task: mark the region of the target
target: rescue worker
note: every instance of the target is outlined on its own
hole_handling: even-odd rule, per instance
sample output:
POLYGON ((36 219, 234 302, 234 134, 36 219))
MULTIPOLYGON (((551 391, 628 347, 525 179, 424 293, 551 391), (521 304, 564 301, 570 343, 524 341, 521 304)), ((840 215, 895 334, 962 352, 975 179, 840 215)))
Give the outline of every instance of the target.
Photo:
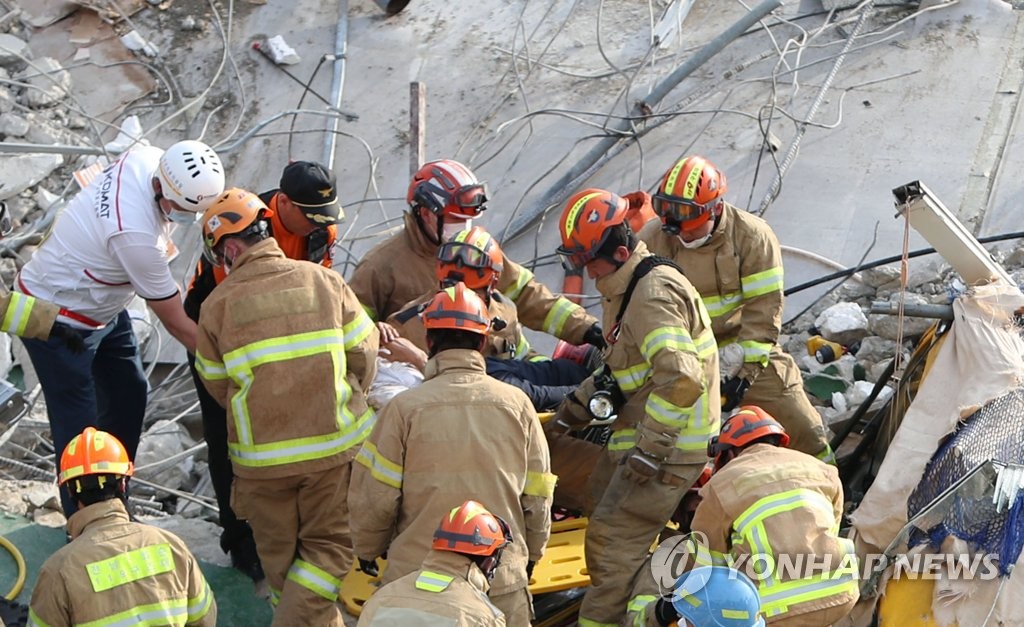
MULTIPOLYGON (((307 161, 296 161, 287 165, 282 172, 279 188, 261 194, 260 199, 270 207, 268 231, 288 258, 311 261, 330 268, 332 264, 332 248, 336 238, 337 223, 343 219, 344 213, 338 201, 334 174, 320 164, 307 161)), ((204 436, 208 449, 208 466, 219 510, 218 518, 222 529, 220 543, 222 550, 231 555, 233 566, 258 581, 264 578, 250 527, 244 520, 239 520, 230 504, 230 490, 233 474, 227 446, 226 411, 206 390, 195 368, 194 354, 189 353, 188 360, 200 404, 204 436)), ((215 266, 204 256, 200 259, 184 302, 185 311, 191 319, 198 322, 202 304, 225 275, 223 268, 215 266)))
MULTIPOLYGON (((383 321, 409 303, 436 289, 435 260, 439 246, 453 237, 455 233, 469 229, 472 221, 485 210, 488 199, 487 188, 468 167, 454 160, 441 160, 426 163, 412 177, 406 194, 410 210, 404 217, 405 228, 367 253, 354 271, 349 284, 374 320, 383 321)), ((533 273, 503 256, 503 267, 497 288, 506 298, 516 304, 520 321, 529 328, 556 336, 573 344, 589 343, 603 348, 604 342, 598 322, 578 305, 563 297, 555 297, 546 286, 534 280, 533 273)))
POLYGON ((755 584, 742 572, 723 566, 701 566, 681 575, 675 583, 669 595, 663 595, 649 568, 641 569, 627 612, 627 623, 636 627, 667 627, 678 624, 687 627, 764 627, 765 622, 760 613, 760 602, 755 584))
POLYGON ((422 385, 398 394, 383 408, 378 423, 358 455, 349 496, 355 552, 366 573, 375 571, 374 559, 387 553, 388 563, 381 582, 385 585, 417 570, 428 551, 430 534, 437 520, 450 510, 450 504, 478 498, 486 501, 490 512, 508 522, 515 538, 524 540, 510 545, 496 571, 489 595, 492 602, 503 612, 509 625, 524 626, 531 622, 532 606, 527 586, 532 567, 541 557, 550 532, 550 505, 556 477, 550 473, 548 448, 535 412, 523 392, 485 375, 482 353, 490 326, 489 314, 481 299, 461 282, 438 293, 423 314, 431 356, 422 385))
POLYGON ((235 475, 231 503, 238 515, 250 522, 275 609, 273 625, 343 625, 335 600, 352 560, 346 501, 352 460, 376 420, 362 393, 376 372, 377 331, 339 274, 317 264, 288 259, 268 231, 266 206, 254 193, 230 188, 203 216, 204 253, 230 273, 205 301, 200 314, 196 367, 212 397, 228 410, 228 446, 235 475))
POLYGON ((442 516, 440 523, 433 535, 433 545, 419 569, 377 590, 362 607, 358 625, 388 627, 405 624, 442 624, 454 627, 501 627, 506 624, 504 616, 487 597, 489 585, 507 545, 514 542, 509 525, 505 521, 489 512, 478 502, 469 500, 442 516))
MULTIPOLYGON (((60 309, 55 328, 61 330, 57 337, 23 340, 43 391, 56 456, 86 426, 93 425, 114 434, 124 445, 133 460, 142 430, 148 387, 127 306, 136 295, 142 297, 166 328, 189 351, 194 351, 197 325, 185 315, 177 285, 167 264, 178 254, 170 237, 175 223, 191 224, 224 190, 224 171, 218 155, 209 147, 199 141, 181 141, 164 151, 152 146, 133 146, 75 196, 58 216, 51 232, 17 276, 14 288, 17 292, 53 303, 60 309), (79 334, 84 342, 84 351, 68 344, 63 326, 79 334)), ((62 503, 67 516, 74 512, 74 503, 65 498, 62 503)))
MULTIPOLYGON (((698 290, 710 315, 723 369, 721 389, 725 412, 745 403, 761 406, 781 420, 793 440, 793 448, 831 462, 833 458, 821 417, 806 397, 800 372, 792 357, 782 351, 778 344, 783 312, 783 269, 779 242, 766 221, 725 202, 726 175, 701 156, 691 156, 680 160, 664 175, 653 200, 653 208, 659 219, 649 221, 638 235, 654 254, 675 260, 698 290)), ((644 192, 635 192, 629 200, 636 204, 651 203, 652 199, 644 192)))
POLYGON ((599 459, 590 479, 592 509, 584 546, 591 583, 581 606, 579 625, 585 626, 617 624, 624 616, 633 580, 651 546, 691 484, 699 477, 705 463, 707 440, 719 430, 718 356, 707 313, 697 293, 683 274, 669 262, 653 257, 626 222, 627 202, 609 191, 586 189, 568 199, 560 223, 562 246, 557 250, 567 271, 585 268, 603 297, 604 327, 610 329, 604 371, 589 378, 560 405, 555 419, 544 425, 551 437, 561 437, 558 432, 583 427, 595 416, 587 409, 598 391, 610 398, 615 419, 605 454, 599 459))
POLYGON ((124 446, 112 434, 88 427, 72 439, 61 453, 59 484, 78 504, 78 509, 68 520, 69 543, 57 550, 42 565, 31 599, 28 623, 30 627, 69 627, 73 625, 182 625, 212 627, 217 623, 217 608, 214 596, 201 571, 198 563, 183 541, 169 531, 132 521, 126 509, 125 483, 133 473, 133 465, 124 446))
POLYGON ((852 542, 838 535, 843 509, 843 492, 837 469, 804 453, 787 448, 790 439, 782 425, 763 409, 755 406, 744 406, 723 424, 721 434, 710 441, 708 451, 717 469, 704 487, 691 526, 696 538, 706 539, 706 546, 693 545, 697 564, 723 564, 730 560, 753 570, 767 624, 789 627, 830 625, 848 615, 859 597, 856 560, 852 542), (757 572, 766 562, 777 565, 773 571, 757 572), (797 564, 796 568, 781 567, 785 559, 797 564), (814 556, 811 563, 793 561, 814 556), (749 557, 769 555, 771 559, 749 557))

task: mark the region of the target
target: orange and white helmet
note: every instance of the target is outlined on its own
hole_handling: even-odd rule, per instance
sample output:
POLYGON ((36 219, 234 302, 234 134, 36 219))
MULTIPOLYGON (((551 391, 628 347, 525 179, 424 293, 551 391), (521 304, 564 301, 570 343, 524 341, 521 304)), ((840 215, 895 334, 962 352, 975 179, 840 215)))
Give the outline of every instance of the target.
POLYGON ((496 240, 483 227, 474 227, 457 233, 450 240, 439 246, 436 265, 436 276, 442 288, 460 281, 472 289, 493 289, 503 269, 503 254, 496 240))
POLYGON ((622 198, 611 192, 598 189, 586 189, 573 195, 566 203, 560 222, 560 233, 563 244, 556 251, 560 258, 563 266, 568 271, 578 271, 595 258, 606 241, 612 228, 625 222, 629 204, 622 198))
POLYGON ((425 308, 421 315, 424 327, 428 330, 435 329, 444 329, 466 331, 486 336, 489 331, 491 322, 487 308, 482 299, 461 281, 452 286, 440 290, 425 308))
POLYGON ((434 534, 432 546, 434 550, 455 552, 467 555, 484 556, 491 556, 511 542, 512 537, 509 525, 499 517, 492 514, 478 502, 469 499, 458 507, 452 509, 442 519, 434 534))
POLYGON ((466 166, 456 161, 445 159, 426 163, 412 176, 407 193, 407 201, 413 210, 423 207, 440 218, 449 217, 465 220, 474 218, 485 210, 488 197, 486 184, 479 181, 474 173, 466 166))
POLYGON ((722 467, 722 454, 729 450, 744 447, 766 437, 775 435, 779 436, 779 446, 787 447, 791 439, 781 424, 765 410, 760 407, 752 405, 739 407, 736 413, 723 422, 720 434, 711 438, 708 443, 707 452, 709 457, 713 459, 716 468, 722 467))
POLYGON ((652 201, 654 211, 662 221, 664 230, 677 234, 681 231, 689 231, 698 228, 709 220, 721 207, 727 187, 725 175, 709 161, 699 156, 689 156, 680 160, 666 172, 652 201))
POLYGON ((268 232, 267 219, 272 212, 256 194, 239 188, 228 188, 202 216, 202 226, 204 247, 203 254, 213 265, 220 265, 222 261, 221 256, 217 251, 218 246, 226 236, 243 236, 249 233, 268 232))
POLYGON ((123 444, 113 435, 90 426, 85 428, 81 434, 75 436, 67 445, 61 455, 58 482, 61 486, 74 479, 91 475, 112 475, 128 477, 133 475, 134 467, 123 444))

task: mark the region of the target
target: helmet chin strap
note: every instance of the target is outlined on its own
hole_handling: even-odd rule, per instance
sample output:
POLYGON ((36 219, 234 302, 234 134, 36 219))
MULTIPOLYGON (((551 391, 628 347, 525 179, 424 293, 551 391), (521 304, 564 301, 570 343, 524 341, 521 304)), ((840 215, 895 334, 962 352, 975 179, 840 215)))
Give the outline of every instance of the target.
POLYGON ((438 218, 437 231, 437 235, 431 235, 429 231, 426 228, 420 213, 420 206, 417 206, 414 212, 414 218, 421 232, 427 240, 436 246, 440 246, 441 243, 440 238, 441 229, 443 228, 443 215, 439 214, 438 218))

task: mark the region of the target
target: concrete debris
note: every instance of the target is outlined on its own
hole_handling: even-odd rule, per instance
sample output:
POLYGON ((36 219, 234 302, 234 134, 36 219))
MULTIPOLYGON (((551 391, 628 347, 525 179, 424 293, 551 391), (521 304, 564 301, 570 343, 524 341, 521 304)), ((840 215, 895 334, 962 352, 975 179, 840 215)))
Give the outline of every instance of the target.
POLYGON ((61 509, 59 493, 57 486, 52 484, 42 484, 32 488, 21 495, 29 506, 30 511, 41 508, 57 509, 61 509))
POLYGON ((145 523, 162 528, 173 533, 186 542, 194 556, 201 561, 220 566, 227 567, 231 566, 230 556, 221 550, 219 542, 221 530, 217 524, 203 520, 187 519, 175 516, 145 520, 145 523))
POLYGON ((143 138, 143 129, 139 119, 137 116, 132 115, 127 117, 121 124, 117 137, 104 145, 104 149, 111 154, 120 154, 135 144, 149 145, 149 142, 143 138))
POLYGON ((264 44, 259 47, 260 51, 265 53, 273 62, 279 65, 292 65, 297 64, 302 60, 294 49, 285 42, 284 38, 280 34, 268 39, 264 44))
POLYGON ((851 345, 861 340, 869 334, 868 327, 868 320, 857 303, 844 302, 835 304, 824 311, 816 318, 815 325, 823 337, 830 341, 836 342, 845 346, 851 345))
POLYGON ((23 116, 10 112, 0 113, 0 135, 7 137, 23 137, 28 133, 30 126, 29 121, 23 116))
POLYGON ((0 190, 0 200, 5 200, 13 197, 39 183, 64 163, 64 156, 57 154, 22 154, 0 153, 0 181, 4 181, 4 186, 0 190))
POLYGON ((131 51, 140 52, 149 57, 156 57, 159 53, 159 49, 151 42, 140 35, 137 31, 134 30, 124 35, 120 38, 121 42, 131 51))
POLYGON ((29 83, 24 93, 25 104, 31 108, 39 109, 55 105, 71 93, 72 83, 71 76, 56 59, 49 57, 44 57, 36 61, 19 75, 19 79, 29 83))
POLYGON ((26 63, 25 58, 30 58, 30 54, 27 42, 13 35, 4 33, 0 35, 0 67, 10 70, 18 70, 25 67, 26 63))
POLYGON ((856 354, 856 358, 862 362, 869 362, 873 364, 891 357, 896 353, 896 342, 888 339, 876 336, 869 336, 861 340, 859 349, 856 354))
MULTIPOLYGON (((135 461, 137 476, 148 481, 176 490, 187 489, 194 483, 191 477, 194 464, 192 456, 183 454, 196 444, 182 425, 165 420, 159 420, 142 435, 135 461)), ((153 490, 146 486, 135 484, 132 491, 142 494, 152 494, 153 490)))
POLYGON ((67 521, 62 511, 47 509, 37 509, 32 514, 33 522, 42 526, 53 528, 62 529, 66 527, 67 521))

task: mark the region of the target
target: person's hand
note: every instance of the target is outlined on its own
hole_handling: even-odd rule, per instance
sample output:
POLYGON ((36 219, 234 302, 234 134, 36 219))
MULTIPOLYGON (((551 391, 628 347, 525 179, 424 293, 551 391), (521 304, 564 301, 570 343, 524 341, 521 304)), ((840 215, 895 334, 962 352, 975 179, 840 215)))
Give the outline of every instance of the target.
POLYGON ((531 560, 527 562, 526 568, 526 572, 529 579, 527 580, 532 579, 532 575, 536 564, 536 562, 531 560))
POLYGON ((388 323, 383 321, 377 323, 378 330, 380 334, 380 345, 383 346, 392 342, 400 338, 400 334, 396 328, 388 323))
POLYGON ((77 330, 62 323, 55 323, 52 327, 49 334, 50 338, 55 338, 61 340, 67 349, 73 354, 79 355, 86 350, 85 340, 81 333, 77 330))
POLYGON ((571 431, 577 429, 590 422, 591 418, 590 414, 577 397, 575 392, 569 394, 559 405, 554 416, 542 425, 542 430, 549 439, 553 436, 562 435, 571 431))
POLYGON ((598 323, 596 323, 586 331, 582 339, 584 343, 594 346, 600 350, 603 350, 608 346, 601 327, 598 323))
POLYGON ((657 475, 661 468, 661 461, 645 453, 638 448, 634 448, 623 460, 625 467, 622 472, 622 477, 639 485, 645 483, 657 475))
POLYGON ((730 411, 739 406, 742 401, 744 395, 751 385, 749 380, 738 377, 734 377, 722 381, 720 387, 722 407, 722 411, 730 411))
POLYGON ((399 337, 386 345, 382 344, 382 348, 380 352, 381 356, 390 361, 406 363, 422 371, 428 360, 428 355, 409 340, 406 338, 399 337))
POLYGON ((379 566, 376 559, 366 560, 358 557, 359 569, 369 577, 379 577, 379 566))
POLYGON ((628 209, 632 212, 642 211, 647 206, 653 213, 652 200, 651 195, 644 191, 635 191, 621 196, 628 202, 628 209))

